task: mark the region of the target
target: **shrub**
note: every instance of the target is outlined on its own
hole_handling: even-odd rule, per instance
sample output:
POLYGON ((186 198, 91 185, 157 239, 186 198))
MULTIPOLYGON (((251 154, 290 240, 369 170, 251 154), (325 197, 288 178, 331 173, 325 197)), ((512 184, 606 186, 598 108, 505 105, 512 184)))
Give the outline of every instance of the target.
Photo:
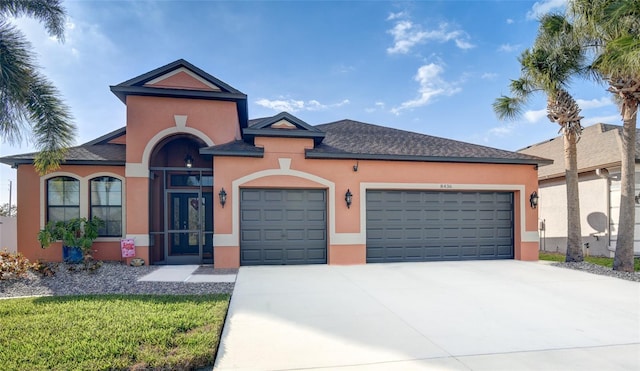
POLYGON ((30 263, 22 254, 18 253, 14 254, 5 250, 0 252, 0 280, 4 280, 8 279, 21 277, 25 277, 30 269, 35 267, 35 264, 30 263))

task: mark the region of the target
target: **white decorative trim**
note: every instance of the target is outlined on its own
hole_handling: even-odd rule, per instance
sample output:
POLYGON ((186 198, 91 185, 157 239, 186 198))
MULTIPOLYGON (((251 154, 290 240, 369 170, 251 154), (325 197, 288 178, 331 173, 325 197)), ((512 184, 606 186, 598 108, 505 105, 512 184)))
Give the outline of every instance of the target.
POLYGON ((239 246, 239 242, 238 237, 233 234, 214 234, 213 239, 213 243, 214 247, 221 246, 239 246))
POLYGON ((148 177, 149 160, 151 153, 157 144, 165 138, 171 135, 178 134, 185 134, 185 133, 193 135, 204 141, 207 146, 213 146, 214 142, 209 137, 199 130, 191 127, 178 128, 177 125, 163 130, 155 134, 147 143, 142 155, 142 162, 138 163, 130 163, 133 164, 137 164, 140 166, 137 170, 132 168, 132 173, 140 174, 142 167, 148 172, 143 177, 148 177))
POLYGON ((147 234, 127 234, 126 237, 128 239, 134 239, 134 242, 135 246, 139 246, 146 247, 150 246, 150 242, 149 235, 147 234))
MULTIPOLYGON (((126 178, 114 173, 108 172, 98 172, 82 177, 74 173, 66 172, 53 172, 40 178, 40 229, 44 228, 46 221, 46 212, 47 208, 46 199, 46 181, 49 179, 62 176, 67 176, 79 180, 79 191, 80 197, 79 201, 80 217, 89 217, 89 210, 90 206, 89 202, 90 186, 89 184, 90 180, 97 177, 108 176, 121 180, 121 189, 122 231, 123 235, 126 234, 126 224, 127 220, 126 203, 126 178)), ((95 241, 109 241, 110 237, 100 237, 95 241)))
POLYGON ((291 158, 280 158, 278 159, 279 165, 281 170, 289 170, 290 168, 291 162, 291 158))
POLYGON ((187 121, 187 115, 174 115, 174 119, 175 121, 176 127, 180 129, 184 129, 186 127, 187 121))
POLYGON ((222 91, 219 87, 213 84, 194 73, 184 67, 179 68, 174 70, 170 72, 160 76, 144 84, 147 85, 153 85, 168 78, 177 74, 183 72, 212 89, 216 91, 222 91))
POLYGON ((335 184, 328 180, 315 175, 300 171, 290 169, 291 158, 279 158, 280 169, 271 169, 259 171, 245 176, 232 181, 232 193, 231 197, 232 217, 232 234, 214 234, 214 246, 239 246, 239 217, 240 213, 239 206, 239 190, 241 185, 260 178, 271 176, 292 176, 308 180, 317 183, 326 187, 328 195, 328 207, 329 221, 328 225, 331 244, 339 244, 340 239, 335 231, 335 184))
POLYGON ((523 231, 522 233, 521 242, 539 242, 540 240, 539 232, 537 231, 523 231))
POLYGON ((148 178, 150 173, 148 168, 149 167, 142 163, 125 163, 125 174, 127 178, 133 178, 135 177, 140 178, 148 178))

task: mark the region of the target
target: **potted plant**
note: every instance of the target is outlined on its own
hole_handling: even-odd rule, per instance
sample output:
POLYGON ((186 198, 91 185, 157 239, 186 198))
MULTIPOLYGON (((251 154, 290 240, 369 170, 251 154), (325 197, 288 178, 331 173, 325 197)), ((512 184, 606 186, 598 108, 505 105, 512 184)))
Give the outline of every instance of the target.
POLYGON ((91 257, 91 248, 95 239, 98 237, 98 230, 104 223, 100 218, 94 217, 90 220, 84 217, 80 218, 74 218, 67 221, 49 222, 38 234, 38 238, 42 248, 46 248, 56 241, 62 241, 63 253, 63 261, 71 263, 79 263, 86 259, 91 257))

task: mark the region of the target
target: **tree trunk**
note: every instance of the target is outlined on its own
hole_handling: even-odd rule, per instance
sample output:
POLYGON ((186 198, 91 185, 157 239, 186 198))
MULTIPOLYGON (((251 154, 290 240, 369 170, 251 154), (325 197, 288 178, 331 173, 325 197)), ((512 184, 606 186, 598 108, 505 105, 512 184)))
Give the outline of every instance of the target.
POLYGON ((634 251, 635 207, 635 154, 636 132, 636 125, 638 101, 633 99, 625 99, 622 110, 623 118, 623 126, 622 137, 623 147, 621 177, 621 193, 619 223, 615 254, 613 269, 622 271, 633 272, 634 268, 634 260, 633 262, 634 251))
POLYGON ((567 239, 566 262, 583 262, 582 242, 580 212, 579 199, 578 171, 577 166, 577 134, 573 131, 569 130, 564 132, 565 166, 565 170, 567 197, 567 239))

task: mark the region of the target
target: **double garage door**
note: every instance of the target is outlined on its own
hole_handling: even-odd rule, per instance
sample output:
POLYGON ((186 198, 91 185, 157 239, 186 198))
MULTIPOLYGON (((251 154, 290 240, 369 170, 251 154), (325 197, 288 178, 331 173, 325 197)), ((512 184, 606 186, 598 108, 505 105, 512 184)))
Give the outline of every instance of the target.
MULTIPOLYGON (((513 259, 513 194, 508 192, 471 192, 405 191, 376 190, 366 192, 366 256, 367 263, 384 262, 494 259, 513 259)), ((327 203, 325 190, 311 189, 241 189, 240 209, 240 261, 241 265, 296 264, 323 264, 327 262, 327 203)))

